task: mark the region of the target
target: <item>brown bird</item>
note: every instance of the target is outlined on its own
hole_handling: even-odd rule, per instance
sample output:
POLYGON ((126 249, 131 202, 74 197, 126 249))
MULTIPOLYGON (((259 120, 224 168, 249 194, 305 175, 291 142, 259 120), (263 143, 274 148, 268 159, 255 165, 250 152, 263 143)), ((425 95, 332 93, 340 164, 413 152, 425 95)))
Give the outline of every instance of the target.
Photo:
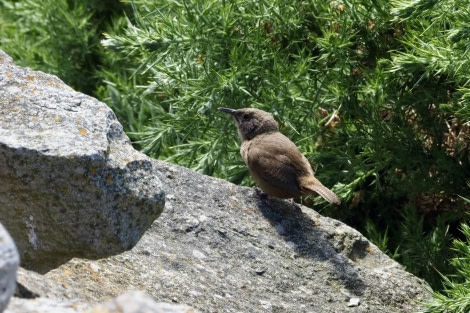
POLYGON ((219 111, 230 113, 235 119, 239 135, 242 141, 240 152, 243 159, 247 165, 252 176, 259 186, 266 194, 280 198, 292 198, 317 193, 330 203, 340 204, 341 202, 337 195, 322 184, 319 180, 314 177, 314 173, 307 159, 290 139, 279 132, 279 127, 272 115, 262 110, 251 108, 235 109, 220 107, 219 111))

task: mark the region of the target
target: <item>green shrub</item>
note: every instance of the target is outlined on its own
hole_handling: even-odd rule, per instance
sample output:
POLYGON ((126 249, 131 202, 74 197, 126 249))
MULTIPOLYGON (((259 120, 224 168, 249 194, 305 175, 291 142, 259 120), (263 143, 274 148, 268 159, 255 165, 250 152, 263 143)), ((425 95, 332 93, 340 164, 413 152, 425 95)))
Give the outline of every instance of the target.
POLYGON ((456 254, 456 256, 451 259, 451 264, 454 269, 454 275, 448 276, 442 275, 442 279, 445 287, 442 292, 434 292, 432 301, 426 303, 426 308, 422 313, 465 313, 470 312, 470 230, 470 226, 465 223, 461 225, 461 231, 464 236, 464 240, 454 240, 452 247, 456 254))
MULTIPOLYGON (((399 1, 371 0, 341 1, 254 1, 150 0, 128 1, 118 6, 90 0, 84 2, 27 0, 0 2, 0 46, 22 64, 54 73, 79 90, 95 94, 111 106, 138 148, 153 157, 163 159, 241 184, 253 184, 238 152, 239 144, 234 123, 228 116, 218 113, 216 107, 256 107, 271 112, 279 122, 281 130, 297 144, 314 166, 321 181, 340 195, 344 203, 341 208, 330 207, 317 198, 315 208, 325 214, 342 220, 361 231, 382 249, 437 288, 442 288, 440 272, 445 275, 454 270, 448 261, 454 253, 450 248, 451 237, 460 235, 455 226, 465 218, 466 205, 457 195, 468 196, 467 182, 470 165, 468 140, 470 129, 468 36, 470 20, 469 1, 399 1), (105 29, 107 33, 102 46, 97 43, 105 29)), ((313 199, 301 200, 311 206, 313 199)))
POLYGON ((100 43, 102 33, 114 15, 122 14, 123 6, 116 1, 87 0, 83 1, 51 0, 24 0, 20 1, 7 0, 0 2, 0 48, 7 52, 14 59, 17 64, 34 68, 56 75, 72 87, 91 95, 102 81, 98 71, 102 63, 103 48, 100 43))

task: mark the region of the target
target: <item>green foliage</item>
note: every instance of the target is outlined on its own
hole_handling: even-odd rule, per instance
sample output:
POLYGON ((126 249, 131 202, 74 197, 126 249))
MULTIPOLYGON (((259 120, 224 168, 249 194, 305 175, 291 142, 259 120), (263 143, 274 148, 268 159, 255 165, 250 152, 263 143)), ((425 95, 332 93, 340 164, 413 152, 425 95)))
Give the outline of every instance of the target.
POLYGON ((16 1, 12 0, 0 1, 0 48, 13 57, 18 64, 35 68, 58 76, 71 86, 85 93, 92 94, 100 80, 96 72, 101 64, 102 47, 100 43, 100 33, 114 13, 123 11, 121 6, 113 1, 88 0, 84 1, 50 0, 39 1, 35 0, 16 1))
MULTIPOLYGON (((384 0, 326 1, 277 0, 267 1, 138 0, 121 3, 95 1, 13 0, 0 2, 0 46, 22 64, 56 74, 79 90, 94 94, 111 106, 138 148, 153 157, 163 159, 241 184, 253 184, 239 154, 239 142, 233 121, 226 115, 217 112, 216 107, 256 107, 271 112, 278 121, 282 132, 294 141, 313 164, 321 181, 339 194, 345 204, 339 209, 317 202, 315 208, 358 229, 412 272, 426 279, 435 288, 441 288, 441 275, 452 273, 450 241, 468 206, 458 195, 468 196, 467 182, 470 165, 468 138, 470 133, 469 43, 467 39, 470 32, 469 0, 388 1, 384 0), (104 39, 99 36, 106 30, 104 39)), ((312 205, 312 199, 303 199, 305 204, 312 205)))
POLYGON ((461 226, 461 231, 464 236, 464 240, 457 239, 453 241, 452 248, 456 252, 456 256, 451 260, 451 264, 454 269, 455 274, 450 277, 442 276, 442 279, 445 287, 442 292, 433 292, 433 300, 426 304, 426 308, 422 313, 466 313, 470 311, 470 227, 468 224, 464 223, 461 226))
POLYGON ((444 215, 439 215, 432 229, 426 229, 424 222, 424 216, 418 216, 416 208, 409 206, 405 206, 403 215, 404 221, 401 228, 402 234, 399 259, 402 263, 407 265, 407 270, 423 278, 432 286, 437 287, 441 287, 441 278, 438 272, 449 273, 452 271, 448 263, 452 255, 450 248, 451 237, 449 233, 449 224, 444 215))
POLYGON ((134 61, 137 80, 141 83, 136 91, 149 109, 147 115, 140 118, 149 118, 146 130, 134 135, 147 154, 190 167, 207 174, 225 177, 237 182, 247 175, 237 152, 236 134, 232 121, 216 112, 215 108, 222 105, 231 107, 252 106, 261 107, 288 121, 288 107, 298 107, 311 116, 314 109, 312 96, 311 84, 319 84, 319 74, 312 70, 312 59, 301 41, 306 41, 296 31, 300 28, 308 28, 308 10, 301 16, 297 16, 298 9, 289 4, 284 7, 268 2, 237 1, 228 3, 217 1, 170 1, 162 3, 133 2, 136 25, 130 25, 124 34, 111 35, 104 43, 106 47, 123 53, 134 61))
MULTIPOLYGON (((129 22, 125 33, 109 34, 103 45, 118 54, 119 59, 131 59, 133 63, 127 63, 137 82, 132 82, 147 114, 139 116, 146 129, 132 134, 144 151, 151 155, 193 168, 207 174, 221 176, 238 183, 247 173, 237 152, 238 147, 235 129, 231 120, 215 111, 218 106, 240 107, 255 106, 271 112, 280 121, 282 130, 301 146, 308 156, 312 156, 316 147, 329 150, 322 142, 332 136, 332 132, 325 124, 343 102, 349 105, 349 94, 356 83, 351 73, 359 68, 361 63, 377 58, 370 53, 386 53, 376 40, 380 31, 369 31, 370 26, 362 21, 380 15, 384 3, 376 4, 372 10, 363 6, 351 16, 341 13, 348 8, 321 2, 311 3, 280 1, 263 1, 255 3, 251 1, 183 1, 157 3, 146 1, 133 1, 135 23, 129 22), (337 25, 350 23, 354 29, 337 25)), ((331 176, 331 184, 336 181, 337 163, 324 170, 324 180, 331 176)), ((113 98, 112 107, 122 107, 118 97, 113 98)), ((345 156, 341 161, 340 168, 347 166, 349 156, 345 156)), ((322 167, 328 163, 319 161, 322 167)))

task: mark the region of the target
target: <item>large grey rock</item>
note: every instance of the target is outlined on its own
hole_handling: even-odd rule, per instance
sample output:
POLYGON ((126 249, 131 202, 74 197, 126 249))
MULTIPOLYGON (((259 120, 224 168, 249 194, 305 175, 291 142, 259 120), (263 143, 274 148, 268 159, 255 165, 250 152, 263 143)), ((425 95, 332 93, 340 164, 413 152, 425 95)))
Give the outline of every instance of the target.
POLYGON ((423 281, 404 271, 402 267, 381 252, 357 231, 338 221, 323 216, 308 208, 297 209, 287 201, 261 198, 253 189, 236 186, 222 180, 201 175, 175 165, 159 162, 158 174, 168 190, 166 209, 132 250, 100 260, 73 259, 44 275, 45 287, 37 288, 21 280, 27 275, 19 275, 19 282, 42 296, 47 296, 49 290, 54 298, 75 298, 87 303, 93 303, 117 296, 129 289, 143 290, 156 301, 191 305, 203 312, 316 312, 320 313, 347 312, 414 312, 420 308, 420 301, 428 298, 427 286, 423 281), (51 288, 51 281, 65 288, 51 288))
POLYGON ((0 50, 0 220, 9 230, 16 243, 21 256, 23 266, 43 272, 75 256, 98 258, 121 252, 132 247, 151 224, 160 214, 164 205, 164 195, 160 181, 154 174, 154 163, 146 156, 134 150, 112 111, 104 104, 88 96, 74 91, 54 76, 15 66, 9 56, 0 50))
POLYGON ((8 233, 0 222, 0 313, 4 310, 8 304, 10 298, 15 290, 16 282, 16 275, 17 269, 19 265, 19 256, 15 245, 13 241, 8 233))

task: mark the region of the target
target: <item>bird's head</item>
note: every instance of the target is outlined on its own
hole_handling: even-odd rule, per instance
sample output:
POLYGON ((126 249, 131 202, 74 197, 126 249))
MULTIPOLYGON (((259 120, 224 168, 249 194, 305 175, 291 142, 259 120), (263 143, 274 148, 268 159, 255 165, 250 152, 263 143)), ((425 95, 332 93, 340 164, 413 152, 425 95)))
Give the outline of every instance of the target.
POLYGON ((218 110, 224 112, 231 114, 234 118, 236 122, 239 135, 242 140, 243 141, 252 139, 258 135, 267 133, 278 132, 279 128, 277 123, 271 114, 261 110, 252 108, 232 109, 231 108, 219 107, 218 110))

